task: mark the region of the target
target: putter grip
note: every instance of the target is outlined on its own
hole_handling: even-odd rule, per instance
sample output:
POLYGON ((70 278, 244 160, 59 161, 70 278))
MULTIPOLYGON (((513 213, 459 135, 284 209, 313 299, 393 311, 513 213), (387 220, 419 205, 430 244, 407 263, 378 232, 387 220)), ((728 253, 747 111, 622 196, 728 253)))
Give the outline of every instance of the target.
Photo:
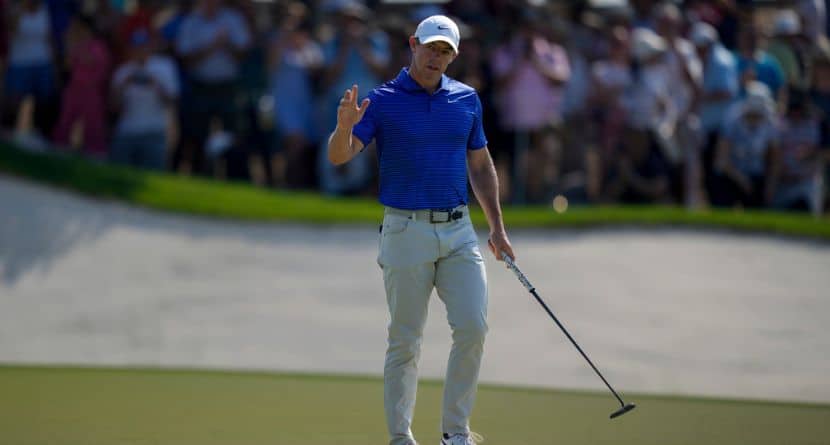
POLYGON ((528 291, 533 292, 535 289, 523 273, 519 269, 514 262, 505 252, 501 252, 502 258, 507 265, 514 273, 522 284, 528 291))

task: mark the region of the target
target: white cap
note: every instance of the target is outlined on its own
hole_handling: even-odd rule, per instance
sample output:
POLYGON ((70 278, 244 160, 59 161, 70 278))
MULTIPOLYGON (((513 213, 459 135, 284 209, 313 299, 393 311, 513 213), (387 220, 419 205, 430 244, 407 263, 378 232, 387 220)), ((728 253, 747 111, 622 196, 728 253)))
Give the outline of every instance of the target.
POLYGON ((631 52, 635 59, 639 61, 645 61, 656 55, 663 53, 667 48, 665 40, 654 32, 646 28, 636 28, 632 34, 631 43, 631 52))
POLYGON ((416 30, 414 36, 418 39, 420 44, 425 44, 436 41, 442 41, 448 43, 457 54, 458 52, 460 34, 458 26, 449 18, 443 15, 433 15, 421 21, 416 30))
POLYGON ((700 47, 706 47, 718 41, 718 34, 715 28, 703 21, 699 21, 694 24, 690 33, 690 39, 695 46, 700 47))
POLYGON ((744 113, 750 113, 754 112, 759 114, 770 115, 774 113, 775 104, 772 93, 767 85, 758 81, 749 81, 745 88, 746 95, 742 102, 743 107, 742 109, 744 113))
POLYGON ((775 35, 798 35, 801 31, 801 26, 799 17, 795 11, 788 9, 782 11, 776 16, 773 29, 775 35))

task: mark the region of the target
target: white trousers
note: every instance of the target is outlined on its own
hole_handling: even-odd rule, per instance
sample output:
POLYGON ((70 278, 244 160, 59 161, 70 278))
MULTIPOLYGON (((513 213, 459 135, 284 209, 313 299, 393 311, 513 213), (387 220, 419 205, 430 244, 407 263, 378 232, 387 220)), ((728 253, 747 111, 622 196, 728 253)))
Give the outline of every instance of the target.
POLYGON ((441 432, 452 434, 469 432, 469 418, 474 404, 486 330, 487 286, 484 264, 473 227, 465 208, 463 217, 456 221, 434 224, 423 218, 423 213, 404 215, 400 210, 386 209, 380 239, 378 262, 382 269, 390 316, 384 376, 384 404, 391 445, 403 445, 413 441, 411 427, 417 391, 417 367, 423 330, 427 316, 429 299, 434 287, 446 307, 453 340, 444 387, 441 432))

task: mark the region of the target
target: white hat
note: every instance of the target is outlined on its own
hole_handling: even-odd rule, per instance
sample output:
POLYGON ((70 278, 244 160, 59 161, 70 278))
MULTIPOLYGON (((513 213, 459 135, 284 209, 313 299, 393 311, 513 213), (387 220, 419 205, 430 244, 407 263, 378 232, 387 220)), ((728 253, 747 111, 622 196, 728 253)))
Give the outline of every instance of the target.
POLYGON ((416 30, 414 35, 418 40, 420 44, 425 44, 436 41, 442 41, 448 43, 457 54, 458 52, 460 34, 458 26, 449 18, 443 15, 433 15, 421 21, 416 30))
POLYGON ((772 93, 767 85, 758 81, 749 81, 745 88, 745 96, 742 102, 742 106, 743 113, 756 113, 766 115, 772 115, 775 110, 775 104, 772 93))
POLYGON ((644 61, 656 55, 664 52, 667 48, 665 40, 654 32, 646 28, 637 28, 632 32, 631 45, 631 51, 634 58, 639 61, 644 61))
POLYGON ((801 27, 800 20, 796 12, 790 9, 786 9, 778 13, 775 19, 773 29, 774 35, 798 35, 801 31, 801 27))
POLYGON ((694 24, 690 33, 690 39, 695 46, 700 47, 704 47, 712 44, 718 41, 718 34, 714 27, 705 22, 699 21, 694 24))

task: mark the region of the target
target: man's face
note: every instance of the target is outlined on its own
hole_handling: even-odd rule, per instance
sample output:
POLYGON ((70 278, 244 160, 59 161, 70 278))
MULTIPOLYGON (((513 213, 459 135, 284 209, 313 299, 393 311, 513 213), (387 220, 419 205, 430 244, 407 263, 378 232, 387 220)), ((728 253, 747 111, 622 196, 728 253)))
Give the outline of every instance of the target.
POLYGON ((456 54, 448 43, 441 41, 432 42, 425 44, 420 44, 414 37, 410 37, 410 46, 413 56, 413 65, 421 76, 427 79, 432 79, 439 78, 444 74, 449 64, 455 59, 456 54))

